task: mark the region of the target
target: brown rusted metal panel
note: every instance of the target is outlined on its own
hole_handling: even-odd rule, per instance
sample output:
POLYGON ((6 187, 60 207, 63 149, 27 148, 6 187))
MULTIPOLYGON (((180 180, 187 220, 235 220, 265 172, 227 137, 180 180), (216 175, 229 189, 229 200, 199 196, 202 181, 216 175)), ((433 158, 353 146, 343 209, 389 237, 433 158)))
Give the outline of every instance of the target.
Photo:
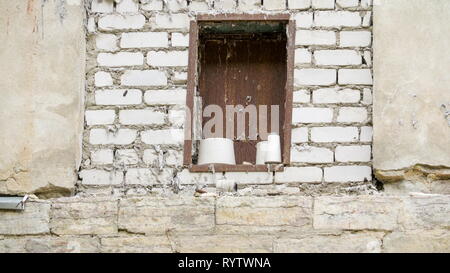
POLYGON ((229 13, 227 14, 201 14, 197 15, 197 21, 281 21, 285 20, 286 21, 290 19, 290 14, 237 14, 233 14, 229 13))
POLYGON ((292 116, 293 94, 293 83, 294 71, 295 39, 296 32, 295 29, 295 21, 290 20, 287 26, 287 53, 286 72, 287 70, 286 79, 285 91, 286 95, 285 104, 284 110, 285 110, 283 130, 284 131, 284 135, 283 156, 283 163, 287 166, 290 162, 291 133, 292 116))

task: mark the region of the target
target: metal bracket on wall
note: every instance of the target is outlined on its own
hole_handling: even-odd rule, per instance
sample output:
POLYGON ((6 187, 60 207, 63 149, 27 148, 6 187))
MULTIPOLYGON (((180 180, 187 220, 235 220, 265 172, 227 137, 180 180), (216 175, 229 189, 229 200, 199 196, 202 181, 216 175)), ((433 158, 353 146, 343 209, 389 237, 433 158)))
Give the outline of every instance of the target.
POLYGON ((0 196, 0 210, 24 210, 25 208, 25 203, 28 199, 28 195, 24 195, 26 196, 0 196))

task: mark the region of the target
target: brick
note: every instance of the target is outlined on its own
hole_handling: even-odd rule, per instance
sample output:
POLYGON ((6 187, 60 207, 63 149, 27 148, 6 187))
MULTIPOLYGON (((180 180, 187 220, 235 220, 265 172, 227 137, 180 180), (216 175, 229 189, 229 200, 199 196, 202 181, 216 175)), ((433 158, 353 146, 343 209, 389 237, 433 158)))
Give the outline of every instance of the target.
MULTIPOLYGON (((361 7, 363 8, 367 8, 371 6, 372 6, 372 4, 373 0, 361 0, 361 7)), ((378 0, 374 0, 376 1, 378 0)))
POLYGON ((334 85, 336 82, 336 70, 332 69, 296 69, 294 72, 294 82, 296 86, 313 85, 334 85))
POLYGON ((90 157, 92 164, 98 164, 102 165, 105 164, 112 164, 114 159, 113 151, 110 149, 98 149, 100 150, 95 150, 91 152, 91 156, 90 157))
POLYGON ((372 181, 372 172, 371 167, 367 166, 335 166, 331 167, 324 167, 324 178, 325 182, 351 182, 368 181, 372 181))
POLYGON ((361 127, 360 141, 363 142, 372 142, 373 128, 369 126, 363 126, 365 127, 361 127))
POLYGON ((113 3, 112 1, 98 0, 92 0, 91 5, 91 11, 95 13, 112 13, 113 11, 113 3))
POLYGON ((186 90, 184 89, 177 89, 173 90, 149 90, 145 92, 144 99, 145 103, 149 105, 166 105, 179 104, 184 105, 186 100, 186 90))
POLYGON ((165 234, 160 236, 130 236, 108 237, 104 237, 100 238, 101 242, 100 247, 100 252, 105 253, 169 253, 173 251, 172 248, 171 243, 165 234))
POLYGON ((316 11, 314 15, 314 22, 315 26, 320 27, 357 27, 361 26, 362 21, 359 12, 339 11, 316 11))
POLYGON ((312 0, 312 7, 315 9, 334 9, 335 7, 335 1, 333 0, 312 0))
POLYGON ((95 253, 99 252, 99 241, 96 239, 89 236, 33 236, 27 237, 15 238, 0 240, 0 251, 8 253, 95 253))
POLYGON ((97 57, 97 62, 99 66, 117 67, 122 66, 130 66, 143 65, 144 58, 142 53, 138 52, 120 52, 116 53, 99 53, 97 57))
POLYGON ((311 6, 311 0, 288 0, 288 8, 291 9, 309 9, 311 6))
POLYGON ((319 30, 297 30, 295 40, 295 44, 298 45, 335 45, 336 43, 336 36, 335 32, 331 31, 319 30))
POLYGON ((176 165, 181 166, 183 163, 183 152, 181 151, 170 150, 166 153, 166 157, 165 160, 167 165, 176 165))
POLYGON ((291 134, 291 143, 299 143, 308 142, 308 128, 293 128, 291 134))
POLYGON ((236 8, 236 1, 234 0, 215 0, 214 3, 214 9, 221 11, 224 10, 228 10, 226 11, 232 10, 236 8))
POLYGON ((450 224, 450 195, 429 194, 413 193, 407 198, 405 198, 405 214, 403 218, 403 226, 410 230, 415 229, 433 229, 440 228, 449 230, 450 224))
POLYGON ((155 151, 156 150, 150 149, 145 149, 143 155, 143 159, 144 163, 151 165, 157 165, 158 157, 158 156, 155 151))
POLYGON ((371 89, 365 88, 363 90, 363 94, 362 103, 366 105, 371 105, 373 101, 372 94, 372 93, 371 89))
POLYGON ((259 8, 261 4, 261 1, 259 0, 238 0, 238 9, 241 11, 251 11, 259 8))
POLYGON ((364 27, 370 27, 372 24, 372 14, 369 10, 369 12, 365 12, 367 13, 363 16, 362 25, 364 27))
POLYGON ((187 80, 187 72, 182 72, 174 71, 173 74, 172 81, 177 84, 178 83, 185 83, 187 80))
POLYGON ((49 203, 37 202, 32 201, 26 203, 25 210, 20 212, 14 211, 0 211, 0 235, 11 235, 42 234, 49 233, 50 205, 49 203))
POLYGON ((99 33, 101 34, 97 34, 95 39, 96 47, 97 49, 101 50, 110 51, 114 51, 118 50, 117 41, 117 37, 113 34, 107 34, 99 33))
POLYGON ((93 17, 89 17, 87 21, 87 29, 88 33, 94 34, 97 30, 96 21, 95 23, 95 18, 93 17))
POLYGON ((346 84, 367 85, 371 85, 372 83, 372 77, 371 70, 369 69, 339 69, 338 72, 339 84, 346 84))
POLYGON ((358 103, 360 99, 360 90, 350 89, 327 88, 322 89, 318 89, 312 92, 312 97, 313 103, 358 103))
POLYGON ((358 140, 358 129, 355 127, 315 127, 311 129, 311 140, 314 142, 318 142, 322 143, 327 142, 354 142, 358 140))
POLYGON ((177 110, 171 109, 173 110, 169 110, 168 119, 169 117, 169 122, 175 127, 182 127, 185 121, 185 115, 186 111, 184 110, 177 110))
POLYGON ((88 110, 85 112, 86 124, 89 125, 96 125, 109 124, 113 124, 115 119, 115 111, 113 110, 88 110))
POLYGON ((145 11, 161 11, 163 8, 163 0, 149 0, 145 3, 144 4, 141 0, 141 9, 145 11))
POLYGON ((120 201, 118 223, 120 229, 135 233, 156 234, 166 234, 168 229, 175 233, 192 234, 199 235, 213 231, 215 225, 214 208, 214 198, 207 198, 185 197, 175 196, 177 197, 151 197, 127 198, 120 201))
POLYGON ((369 162, 371 159, 371 146, 369 145, 362 145, 360 146, 337 146, 335 150, 335 158, 337 162, 369 162))
POLYGON ((100 30, 119 30, 136 29, 140 29, 144 27, 145 21, 145 17, 141 14, 134 15, 110 14, 99 18, 98 22, 98 26, 100 30))
POLYGON ((136 164, 139 162, 139 158, 137 152, 133 149, 119 149, 121 150, 116 150, 115 155, 115 162, 119 165, 127 165, 136 164))
POLYGON ((295 21, 297 29, 298 28, 311 28, 313 25, 313 13, 311 12, 302 12, 295 14, 293 18, 295 21))
POLYGON ((275 172, 275 183, 283 183, 304 182, 322 182, 322 169, 317 167, 285 167, 283 172, 275 172))
POLYGON ((358 7, 359 5, 359 0, 336 0, 336 4, 340 6, 342 8, 358 7))
POLYGON ((443 229, 439 229, 435 230, 426 230, 404 231, 395 231, 386 235, 383 239, 383 252, 390 253, 430 253, 428 252, 437 253, 448 253, 450 246, 450 235, 448 231, 443 229))
POLYGON ((122 0, 116 4, 116 12, 123 13, 130 13, 137 12, 139 8, 139 5, 137 1, 133 0, 122 0))
POLYGON ((147 57, 147 63, 151 66, 171 66, 169 67, 178 66, 187 66, 188 62, 188 52, 187 50, 185 51, 171 51, 167 52, 163 51, 152 51, 148 52, 147 57))
POLYGON ((109 86, 113 85, 113 80, 111 76, 108 72, 106 72, 100 71, 95 73, 94 80, 95 86, 100 87, 109 86))
POLYGON ((165 114, 161 112, 150 110, 121 110, 119 113, 119 120, 121 124, 130 125, 134 125, 155 124, 164 124, 165 122, 165 114))
POLYGON ((303 90, 298 90, 293 92, 293 102, 296 103, 309 103, 310 101, 310 94, 308 90, 307 90, 301 89, 303 90))
POLYGON ((110 90, 99 90, 95 91, 95 101, 97 105, 131 105, 140 104, 142 101, 142 93, 140 90, 132 89, 112 89, 110 90))
POLYGON ((367 47, 371 45, 371 32, 369 31, 341 31, 340 34, 340 46, 343 47, 367 47))
POLYGON ((334 160, 333 156, 333 152, 327 148, 316 147, 312 146, 300 146, 296 147, 292 147, 291 152, 291 161, 301 163, 332 163, 334 160))
POLYGON ((304 64, 310 64, 311 62, 311 52, 307 49, 300 48, 295 50, 295 65, 304 64))
POLYGON ((226 178, 231 180, 238 181, 240 185, 241 184, 271 184, 273 181, 273 176, 272 172, 250 172, 246 173, 238 172, 226 172, 225 175, 226 178))
POLYGON ((156 14, 154 20, 154 24, 155 28, 160 29, 180 29, 184 30, 189 28, 189 18, 187 14, 180 13, 178 14, 156 14))
POLYGON ((333 117, 333 109, 331 108, 304 107, 303 107, 301 108, 294 108, 292 113, 293 115, 292 119, 292 123, 327 123, 332 121, 333 117))
POLYGON ((172 33, 171 36, 171 45, 174 47, 188 47, 189 45, 189 34, 177 33, 172 33))
POLYGON ((370 51, 369 50, 365 50, 367 51, 364 51, 363 57, 365 62, 366 62, 366 65, 370 67, 372 66, 372 55, 370 51))
POLYGON ((187 1, 167 1, 166 4, 167 2, 166 6, 170 13, 171 12, 176 12, 184 10, 187 8, 187 1))
POLYGON ((110 132, 105 129, 91 129, 89 139, 90 143, 94 145, 100 144, 104 145, 108 144, 125 145, 133 143, 137 136, 136 130, 132 129, 119 129, 116 133, 110 132))
POLYGON ((123 172, 121 171, 109 171, 94 169, 90 169, 88 170, 84 170, 80 171, 79 175, 82 180, 82 184, 87 185, 118 185, 122 183, 123 181, 123 172))
POLYGON ((168 34, 165 32, 131 32, 127 33, 123 33, 121 37, 120 48, 141 48, 160 47, 164 47, 162 48, 168 47, 168 34))
POLYGON ((286 7, 286 0, 265 0, 263 3, 263 5, 264 9, 269 10, 284 10, 286 7))
POLYGON ((363 230, 367 229, 374 230, 392 230, 398 227, 397 223, 401 208, 401 201, 397 198, 377 195, 373 196, 367 195, 362 195, 358 196, 343 196, 339 197, 329 196, 323 196, 315 198, 314 209, 314 228, 318 229, 333 230, 339 229, 344 230, 363 230))
POLYGON ((280 197, 276 196, 266 197, 229 197, 226 196, 217 198, 216 211, 216 225, 232 225, 247 226, 290 226, 307 228, 311 226, 311 220, 312 198, 308 197, 292 196, 286 196, 280 197))
POLYGON ((163 71, 155 70, 126 70, 121 77, 121 85, 130 86, 163 86, 167 85, 167 79, 166 75, 163 71))
POLYGON ((238 251, 240 252, 265 253, 272 252, 273 237, 269 235, 257 235, 249 236, 245 234, 220 234, 194 236, 177 236, 177 251, 183 253, 187 252, 212 253, 230 253, 238 251))
POLYGON ((316 50, 314 53, 314 57, 317 65, 358 65, 362 64, 362 58, 358 52, 353 50, 316 50))
POLYGON ((136 169, 128 169, 126 173, 126 179, 125 177, 126 184, 131 185, 144 185, 146 186, 155 184, 156 180, 150 169, 144 168, 138 168, 136 169))
POLYGON ((367 121, 368 117, 367 109, 363 107, 341 107, 338 113, 337 122, 349 123, 356 122, 362 123, 367 121))
POLYGON ((162 130, 148 130, 141 132, 141 140, 146 144, 181 144, 184 140, 184 131, 181 129, 164 129, 162 130))

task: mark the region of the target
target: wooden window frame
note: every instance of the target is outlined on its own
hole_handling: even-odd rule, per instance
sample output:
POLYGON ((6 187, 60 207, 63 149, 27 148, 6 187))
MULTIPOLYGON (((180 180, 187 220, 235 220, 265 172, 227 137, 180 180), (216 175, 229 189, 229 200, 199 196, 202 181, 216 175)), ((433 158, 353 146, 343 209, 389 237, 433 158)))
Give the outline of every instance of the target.
MULTIPOLYGON (((229 171, 238 172, 254 172, 283 171, 283 166, 290 164, 291 135, 291 131, 293 100, 293 84, 295 40, 295 21, 290 20, 290 14, 273 14, 269 15, 263 14, 220 14, 214 15, 198 14, 196 20, 190 21, 189 42, 188 72, 186 102, 187 107, 193 114, 194 100, 194 96, 197 85, 198 73, 198 47, 199 29, 198 24, 204 22, 231 21, 276 21, 286 23, 287 39, 287 61, 286 59, 287 70, 285 90, 286 93, 284 111, 285 111, 284 120, 282 129, 284 134, 282 151, 283 165, 244 165, 245 164, 236 165, 214 164, 214 170, 218 172, 225 172, 229 171)), ((209 165, 192 165, 192 129, 193 115, 186 115, 185 138, 184 144, 183 165, 189 168, 190 172, 206 172, 211 171, 209 165)))

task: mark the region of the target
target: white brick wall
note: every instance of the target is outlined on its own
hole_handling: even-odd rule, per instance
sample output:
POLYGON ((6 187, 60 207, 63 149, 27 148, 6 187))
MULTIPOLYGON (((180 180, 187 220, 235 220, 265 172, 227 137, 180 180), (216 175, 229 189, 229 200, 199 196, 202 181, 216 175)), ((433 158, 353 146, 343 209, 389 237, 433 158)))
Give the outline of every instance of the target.
POLYGON ((104 31, 113 30, 126 30, 131 29, 129 30, 142 29, 145 23, 145 18, 142 14, 126 15, 114 14, 110 14, 99 18, 98 22, 98 26, 100 30, 106 30, 104 31))
POLYGON ((177 33, 172 33, 171 38, 171 45, 174 47, 185 47, 189 46, 189 34, 177 33))
POLYGON ((321 168, 315 167, 286 167, 283 172, 276 172, 274 179, 275 183, 282 183, 303 182, 321 182, 322 180, 323 172, 321 168))
POLYGON ((134 169, 129 169, 126 173, 125 179, 125 183, 131 185, 150 185, 154 184, 155 180, 153 175, 151 171, 149 169, 143 168, 132 168, 134 169))
POLYGON ((154 20, 154 24, 155 28, 160 29, 176 29, 181 30, 188 29, 189 23, 189 17, 185 14, 180 13, 176 14, 156 14, 154 20))
POLYGON ((340 46, 345 47, 366 47, 371 45, 371 32, 369 31, 341 31, 340 34, 340 46))
POLYGON ((327 88, 317 89, 317 90, 313 91, 312 97, 313 103, 356 103, 360 101, 360 90, 350 89, 327 88))
POLYGON ((156 70, 126 70, 121 77, 121 85, 130 86, 163 86, 167 85, 167 78, 166 74, 162 71, 156 70))
POLYGON ((141 48, 160 47, 164 47, 162 48, 168 47, 168 33, 164 32, 131 32, 127 33, 123 33, 121 37, 120 48, 141 48))
POLYGON ((318 9, 334 9, 335 7, 335 1, 333 0, 312 0, 312 7, 318 9))
POLYGON ((293 92, 293 102, 296 103, 309 103, 310 101, 310 94, 308 90, 302 89, 293 92))
POLYGON ((161 11, 163 8, 163 0, 148 0, 147 3, 144 3, 144 1, 141 1, 141 9, 145 11, 161 11))
POLYGON ((311 12, 300 12, 294 15, 294 19, 296 22, 296 27, 299 28, 309 28, 313 26, 313 13, 311 12))
POLYGON ((98 0, 92 0, 91 4, 91 8, 92 12, 105 13, 109 13, 113 12, 113 3, 112 1, 98 0))
POLYGON ((286 5, 286 0, 265 0, 263 6, 266 10, 281 10, 285 9, 286 5))
POLYGON ((311 129, 311 140, 314 142, 354 142, 358 140, 358 128, 354 127, 315 127, 311 129))
POLYGON ((301 143, 308 142, 308 128, 294 128, 293 130, 292 128, 291 138, 291 142, 294 143, 301 143))
POLYGON ((292 122, 295 123, 328 123, 332 121, 333 117, 333 109, 329 108, 304 107, 300 108, 295 108, 293 109, 293 113, 292 122))
POLYGON ((298 30, 296 33, 296 39, 295 44, 298 45, 335 45, 336 43, 336 33, 332 31, 318 30, 298 30))
POLYGON ((110 124, 114 123, 115 117, 115 111, 113 110, 88 110, 85 112, 86 124, 89 125, 95 125, 110 124))
POLYGON ((327 148, 318 147, 310 146, 301 146, 297 147, 293 147, 291 150, 291 162, 308 163, 330 163, 334 161, 333 155, 333 151, 327 148))
POLYGON ((99 150, 95 150, 91 152, 91 157, 90 157, 93 164, 112 164, 113 162, 114 157, 113 152, 111 149, 101 149, 99 150))
POLYGON ((113 80, 110 74, 106 72, 100 71, 96 73, 94 77, 95 77, 95 86, 100 87, 106 86, 110 86, 113 84, 113 80))
POLYGON ((138 3, 134 0, 122 0, 116 4, 116 11, 122 13, 133 13, 138 11, 138 7, 139 7, 138 3))
POLYGON ((307 69, 296 69, 294 72, 294 82, 296 86, 313 85, 332 85, 336 83, 336 69, 307 69))
POLYGON ((117 53, 99 53, 97 57, 97 62, 99 66, 119 67, 122 66, 130 66, 143 65, 143 62, 144 58, 142 53, 138 52, 119 52, 117 53))
POLYGON ((164 105, 181 104, 181 105, 185 104, 186 98, 186 90, 181 89, 177 89, 175 90, 149 90, 145 92, 144 99, 145 103, 151 105, 164 105))
POLYGON ((97 49, 101 50, 110 51, 114 51, 118 50, 117 41, 118 40, 116 35, 112 34, 108 34, 100 33, 99 35, 98 33, 95 39, 97 49))
POLYGON ((371 85, 372 83, 372 79, 371 70, 369 69, 339 69, 338 72, 339 84, 352 84, 371 85))
POLYGON ((337 146, 335 150, 335 158, 337 162, 366 162, 370 161, 371 157, 371 146, 369 145, 360 145, 362 146, 356 145, 358 146, 337 146))
POLYGON ((162 51, 149 51, 147 57, 147 61, 148 65, 153 66, 187 66, 188 62, 188 51, 172 51, 168 52, 162 51))
POLYGON ((110 144, 125 145, 133 143, 136 138, 137 134, 136 130, 132 129, 118 129, 117 132, 109 132, 107 129, 95 128, 90 130, 89 142, 94 145, 99 144, 105 145, 110 144))
POLYGON ((367 121, 368 116, 367 109, 364 107, 343 107, 339 109, 338 117, 337 118, 337 122, 341 122, 348 123, 357 122, 362 123, 367 121))
POLYGON ((311 52, 307 49, 301 48, 295 50, 295 63, 296 65, 301 64, 307 64, 311 63, 312 56, 311 52))
POLYGON ((373 132, 373 128, 369 126, 363 126, 365 127, 361 127, 360 140, 362 142, 371 142, 372 140, 373 132))
POLYGON ((144 143, 149 144, 181 144, 184 139, 184 131, 181 129, 165 129, 163 130, 151 130, 143 131, 141 134, 141 139, 144 143))
POLYGON ((288 5, 289 9, 309 9, 311 6, 311 0, 288 0, 288 5))
POLYGON ((336 4, 340 6, 342 8, 358 7, 359 4, 359 0, 336 0, 336 4))
POLYGON ((360 65, 362 62, 362 58, 360 54, 356 51, 352 50, 314 50, 314 55, 316 62, 316 64, 321 65, 360 65))
POLYGON ((140 90, 132 89, 117 89, 115 90, 99 90, 95 91, 95 101, 97 105, 131 105, 140 104, 142 101, 142 93, 140 90))
POLYGON ((109 171, 92 169, 90 170, 83 170, 80 172, 80 176, 82 180, 82 184, 85 185, 117 185, 122 183, 123 181, 123 172, 119 171, 109 171))
POLYGON ((121 110, 119 113, 119 120, 121 124, 130 125, 134 125, 155 124, 164 124, 165 120, 165 115, 164 113, 151 110, 121 110))
POLYGON ((127 165, 136 164, 139 162, 139 158, 137 153, 135 150, 131 149, 120 149, 115 152, 115 160, 118 165, 127 165))
POLYGON ((318 11, 314 13, 314 22, 315 26, 322 27, 356 27, 360 26, 362 21, 359 12, 339 11, 318 11))
POLYGON ((331 167, 324 167, 324 178, 325 182, 354 182, 368 180, 366 181, 371 181, 372 172, 370 166, 335 166, 331 167))

